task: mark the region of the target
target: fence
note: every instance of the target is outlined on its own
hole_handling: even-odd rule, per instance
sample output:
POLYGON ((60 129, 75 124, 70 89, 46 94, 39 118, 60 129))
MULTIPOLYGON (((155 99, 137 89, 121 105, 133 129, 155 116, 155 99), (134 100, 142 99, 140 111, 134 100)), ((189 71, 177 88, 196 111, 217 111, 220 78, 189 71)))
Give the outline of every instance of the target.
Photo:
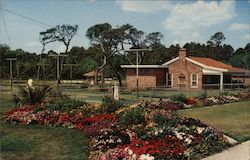
MULTIPOLYGON (((182 93, 187 96, 194 97, 200 96, 200 95, 205 93, 209 96, 219 95, 224 92, 240 92, 244 87, 242 83, 240 84, 223 84, 224 91, 220 91, 220 84, 206 84, 202 86, 202 90, 198 91, 184 89, 178 88, 180 89, 173 89, 166 86, 150 87, 145 87, 146 89, 138 91, 138 98, 136 91, 128 91, 125 86, 120 88, 120 99, 126 103, 132 102, 138 99, 157 99, 161 98, 163 99, 167 98, 172 95, 182 93)), ((98 86, 88 87, 86 83, 66 83, 60 84, 60 91, 64 94, 72 98, 86 101, 91 103, 95 103, 100 102, 104 96, 112 96, 113 92, 113 86, 98 86)), ((11 94, 10 89, 10 85, 8 81, 4 83, 1 82, 0 87, 2 94, 11 94)), ((25 86, 25 83, 20 83, 14 82, 13 88, 14 93, 17 86, 25 86)), ((56 83, 51 81, 49 82, 42 82, 36 85, 54 84, 56 83)))
MULTIPOLYGON (((223 91, 219 90, 221 85, 217 84, 210 84, 208 85, 203 85, 203 89, 198 91, 183 89, 173 89, 165 86, 155 87, 146 87, 142 90, 139 90, 138 93, 139 97, 137 97, 137 95, 136 91, 128 91, 126 87, 121 87, 120 90, 120 96, 122 101, 131 102, 138 99, 162 99, 169 98, 171 95, 176 94, 180 94, 180 93, 184 94, 189 97, 197 97, 202 95, 203 94, 207 94, 207 96, 217 96, 222 94, 223 93, 227 92, 231 93, 231 92, 235 93, 242 91, 244 88, 243 84, 227 84, 223 85, 224 89, 223 91)), ((106 96, 112 96, 113 90, 113 86, 91 87, 87 88, 83 87, 70 86, 68 87, 61 87, 63 93, 64 93, 73 98, 78 99, 86 100, 90 102, 100 102, 103 97, 106 96)))

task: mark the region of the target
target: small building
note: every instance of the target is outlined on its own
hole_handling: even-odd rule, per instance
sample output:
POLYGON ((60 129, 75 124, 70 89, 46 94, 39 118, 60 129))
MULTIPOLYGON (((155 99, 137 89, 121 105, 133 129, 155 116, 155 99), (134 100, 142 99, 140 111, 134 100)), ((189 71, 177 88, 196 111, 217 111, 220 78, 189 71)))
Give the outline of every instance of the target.
POLYGON ((96 71, 89 71, 91 72, 84 73, 83 76, 87 78, 87 82, 91 85, 92 85, 96 84, 94 83, 101 79, 102 74, 100 73, 97 74, 96 71))
POLYGON ((126 70, 126 84, 128 90, 135 90, 137 85, 137 77, 139 89, 143 89, 155 87, 166 87, 174 89, 189 90, 201 90, 206 87, 207 88, 216 88, 221 90, 225 87, 238 83, 244 84, 245 78, 245 74, 250 72, 244 69, 236 68, 218 61, 214 60, 210 58, 198 57, 187 57, 186 50, 184 47, 179 50, 179 56, 161 65, 122 65, 121 67, 126 70), (238 81, 234 81, 235 77, 237 77, 238 81), (136 72, 138 68, 138 73, 136 72))

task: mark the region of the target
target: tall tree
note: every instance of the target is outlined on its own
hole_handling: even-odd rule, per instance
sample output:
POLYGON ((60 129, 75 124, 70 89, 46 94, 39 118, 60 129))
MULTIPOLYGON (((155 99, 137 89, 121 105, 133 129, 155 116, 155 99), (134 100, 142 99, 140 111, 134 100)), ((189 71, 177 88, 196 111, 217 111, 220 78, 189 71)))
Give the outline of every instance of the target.
POLYGON ((215 34, 211 36, 210 40, 208 42, 209 45, 218 46, 220 46, 223 40, 224 41, 226 39, 223 33, 222 32, 219 32, 215 33, 215 34))
MULTIPOLYGON (((101 49, 103 56, 106 57, 106 61, 111 67, 115 73, 121 87, 122 84, 121 77, 121 76, 119 72, 112 62, 111 59, 115 53, 119 53, 120 51, 124 49, 123 46, 124 39, 125 35, 125 32, 129 26, 123 26, 118 28, 112 29, 112 27, 111 25, 107 23, 102 23, 104 24, 98 24, 93 26, 88 29, 86 33, 86 37, 88 37, 90 41, 93 45, 99 45, 101 49)), ((99 69, 99 70, 103 68, 106 64, 105 62, 99 69)))
POLYGON ((220 48, 221 43, 226 39, 226 38, 222 32, 218 32, 216 33, 210 37, 210 39, 207 43, 207 44, 209 47, 209 53, 211 56, 211 57, 216 59, 219 60, 218 56, 220 48))
MULTIPOLYGON (((91 43, 95 45, 99 45, 107 63, 109 64, 115 73, 117 78, 119 81, 120 85, 122 85, 120 73, 117 67, 118 62, 115 66, 111 59, 113 59, 115 55, 120 54, 118 55, 122 55, 127 58, 130 63, 132 63, 128 55, 132 55, 132 57, 135 55, 130 53, 126 54, 125 51, 125 45, 126 47, 135 48, 143 48, 150 44, 159 42, 161 38, 161 34, 159 32, 151 33, 151 34, 147 36, 143 31, 139 30, 131 25, 130 24, 126 24, 119 27, 114 28, 113 29, 111 25, 107 23, 102 23, 104 24, 98 24, 91 27, 87 30, 86 35, 89 39, 91 43)), ((144 55, 140 52, 140 59, 143 60, 144 55)), ((100 68, 103 68, 106 64, 105 62, 100 68)), ((117 57, 113 60, 118 59, 117 57)))
POLYGON ((39 33, 39 40, 42 45, 42 49, 41 54, 39 59, 39 63, 37 73, 37 78, 39 81, 41 67, 42 63, 41 65, 43 57, 43 55, 45 50, 45 46, 50 43, 55 42, 57 39, 54 33, 56 32, 56 29, 54 28, 50 28, 52 29, 49 29, 45 31, 39 33))
POLYGON ((160 44, 161 44, 161 40, 165 37, 159 32, 151 32, 153 33, 149 33, 146 37, 146 41, 145 39, 146 43, 148 43, 149 46, 160 44))
POLYGON ((65 25, 65 24, 63 25, 58 25, 54 28, 51 29, 55 30, 54 35, 57 40, 58 41, 62 42, 65 46, 66 47, 65 52, 66 55, 68 52, 69 46, 72 39, 76 34, 78 29, 78 25, 73 25, 75 26, 69 25, 65 25))

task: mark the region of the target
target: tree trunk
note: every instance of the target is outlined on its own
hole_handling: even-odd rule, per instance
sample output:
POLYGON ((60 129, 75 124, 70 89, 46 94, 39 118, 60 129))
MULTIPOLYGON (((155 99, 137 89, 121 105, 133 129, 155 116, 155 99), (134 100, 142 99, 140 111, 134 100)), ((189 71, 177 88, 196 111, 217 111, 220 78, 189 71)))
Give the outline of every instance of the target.
POLYGON ((65 44, 66 48, 65 53, 67 56, 69 45, 70 44, 65 44))
POLYGON ((107 55, 103 46, 101 42, 100 44, 102 49, 102 51, 105 57, 106 55, 107 59, 106 60, 113 70, 114 71, 119 82, 119 86, 122 87, 122 82, 120 74, 117 70, 113 64, 110 59, 110 58, 112 58, 107 55))
POLYGON ((42 50, 41 55, 39 61, 37 73, 37 79, 38 81, 40 77, 40 73, 42 61, 42 56, 44 52, 45 48, 45 46, 44 44, 42 50))

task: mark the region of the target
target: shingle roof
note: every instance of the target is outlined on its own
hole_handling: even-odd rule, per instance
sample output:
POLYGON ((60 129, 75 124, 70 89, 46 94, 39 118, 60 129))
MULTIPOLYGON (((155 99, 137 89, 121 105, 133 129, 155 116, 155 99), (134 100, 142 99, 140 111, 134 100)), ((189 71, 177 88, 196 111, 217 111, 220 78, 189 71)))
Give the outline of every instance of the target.
POLYGON ((198 57, 188 57, 191 59, 197 62, 207 66, 219 68, 224 69, 235 71, 244 71, 243 69, 234 67, 230 65, 228 65, 224 63, 220 62, 210 58, 198 57))
MULTIPOLYGON (((88 77, 95 77, 96 71, 92 71, 88 72, 84 74, 83 75, 83 76, 88 77)), ((101 73, 98 73, 98 76, 101 76, 101 73)))

